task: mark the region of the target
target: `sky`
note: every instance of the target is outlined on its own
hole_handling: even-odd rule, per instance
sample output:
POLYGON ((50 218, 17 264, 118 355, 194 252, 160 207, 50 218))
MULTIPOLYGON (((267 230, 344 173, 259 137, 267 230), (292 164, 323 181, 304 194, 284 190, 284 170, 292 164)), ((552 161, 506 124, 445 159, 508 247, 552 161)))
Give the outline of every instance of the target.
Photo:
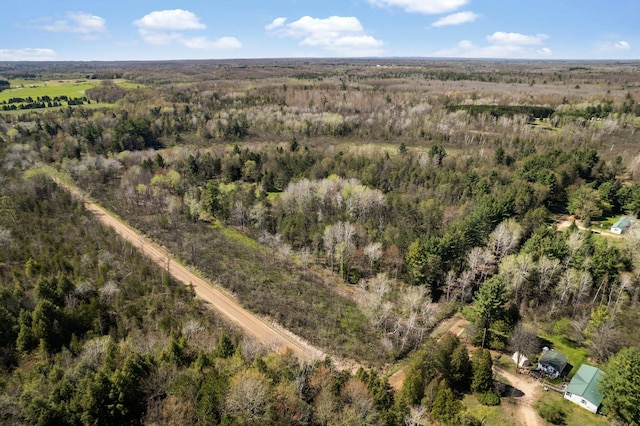
POLYGON ((542 0, 532 1, 510 0, 146 0, 2 0, 0 19, 0 61, 91 61, 261 58, 388 57, 546 59, 640 59, 640 0, 542 0))

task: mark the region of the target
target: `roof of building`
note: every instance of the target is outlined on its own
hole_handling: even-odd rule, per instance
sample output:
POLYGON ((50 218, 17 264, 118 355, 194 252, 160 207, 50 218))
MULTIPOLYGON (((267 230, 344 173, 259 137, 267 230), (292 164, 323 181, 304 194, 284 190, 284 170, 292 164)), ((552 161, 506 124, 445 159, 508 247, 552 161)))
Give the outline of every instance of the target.
POLYGON ((597 406, 601 404, 602 400, 602 396, 598 389, 601 377, 603 376, 604 372, 598 368, 586 364, 582 364, 570 382, 565 391, 575 395, 578 395, 597 406))
POLYGON ((543 356, 539 359, 539 363, 543 363, 551 365, 554 369, 560 373, 562 373, 568 364, 568 359, 562 354, 551 349, 544 352, 543 356))
POLYGON ((513 361, 516 363, 518 367, 531 366, 532 364, 529 360, 524 354, 520 354, 519 352, 515 352, 512 356, 513 361))
POLYGON ((612 227, 613 228, 618 228, 622 229, 626 228, 630 226, 631 222, 630 218, 626 216, 622 216, 616 221, 612 227))

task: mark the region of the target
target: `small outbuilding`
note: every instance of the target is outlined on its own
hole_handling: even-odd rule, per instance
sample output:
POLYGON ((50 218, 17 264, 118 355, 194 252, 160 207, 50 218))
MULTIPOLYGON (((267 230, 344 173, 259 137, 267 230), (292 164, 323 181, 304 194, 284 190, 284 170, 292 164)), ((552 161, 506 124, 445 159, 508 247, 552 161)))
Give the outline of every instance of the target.
POLYGON ((515 352, 512 356, 513 361, 515 362, 517 367, 521 368, 525 368, 532 367, 532 364, 525 355, 520 353, 521 352, 515 352))
POLYGON ((623 216, 618 219, 610 229, 611 232, 619 235, 625 232, 631 225, 631 220, 628 216, 623 216))
POLYGON ((569 400, 582 407, 594 413, 597 413, 602 401, 602 396, 599 390, 599 384, 604 372, 598 368, 586 364, 582 364, 565 390, 564 394, 564 398, 569 400))
POLYGON ((537 369, 540 373, 553 379, 557 378, 561 376, 566 376, 573 367, 568 361, 568 359, 562 354, 551 349, 546 349, 543 353, 539 360, 537 369))

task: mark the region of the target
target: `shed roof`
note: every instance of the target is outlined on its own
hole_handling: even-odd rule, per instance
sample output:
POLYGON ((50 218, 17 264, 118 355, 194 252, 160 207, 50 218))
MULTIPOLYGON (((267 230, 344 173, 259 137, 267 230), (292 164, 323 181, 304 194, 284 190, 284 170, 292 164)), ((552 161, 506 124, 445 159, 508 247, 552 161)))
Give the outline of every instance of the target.
POLYGON ((565 391, 575 395, 578 395, 592 403, 596 406, 600 405, 602 401, 602 396, 599 390, 599 384, 604 372, 598 368, 586 364, 582 364, 570 382, 565 391))
POLYGON ((625 228, 629 227, 631 223, 630 218, 626 216, 622 216, 616 221, 612 227, 613 228, 625 229, 625 228))
POLYGON ((539 360, 539 362, 551 365, 555 370, 562 374, 564 370, 568 364, 568 359, 562 354, 551 349, 545 352, 539 360))

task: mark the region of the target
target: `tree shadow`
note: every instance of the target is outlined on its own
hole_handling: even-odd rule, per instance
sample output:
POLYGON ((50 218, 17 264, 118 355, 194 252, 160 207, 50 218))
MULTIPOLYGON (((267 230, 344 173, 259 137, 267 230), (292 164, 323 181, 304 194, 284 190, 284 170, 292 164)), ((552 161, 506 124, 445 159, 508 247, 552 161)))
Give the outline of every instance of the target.
POLYGON ((508 384, 496 381, 494 381, 494 389, 497 395, 501 397, 510 397, 519 398, 525 395, 522 391, 508 384))
POLYGON ((549 340, 545 338, 538 336, 538 337, 540 344, 540 348, 545 347, 551 348, 555 345, 552 344, 554 343, 549 340))

